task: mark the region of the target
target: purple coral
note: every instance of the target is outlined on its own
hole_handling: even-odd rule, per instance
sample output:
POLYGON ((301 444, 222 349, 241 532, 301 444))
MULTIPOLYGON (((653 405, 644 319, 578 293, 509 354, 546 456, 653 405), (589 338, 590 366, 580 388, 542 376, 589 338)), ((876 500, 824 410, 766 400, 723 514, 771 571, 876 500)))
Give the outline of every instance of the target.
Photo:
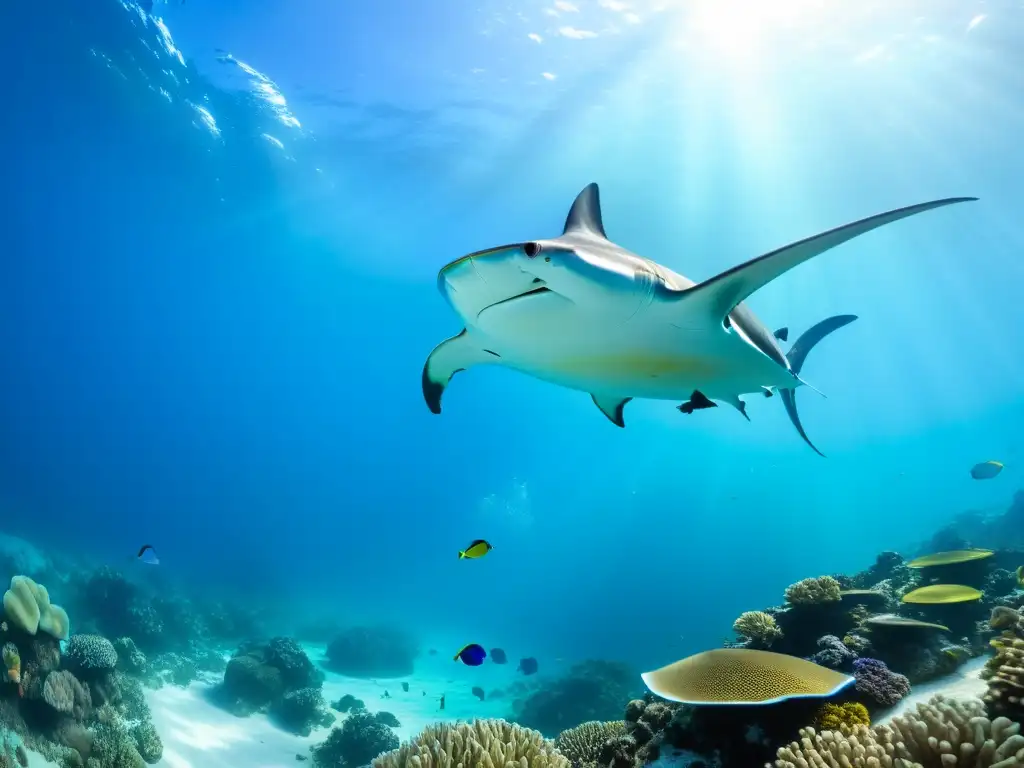
POLYGON ((893 706, 909 693, 911 688, 909 679, 904 675, 891 671, 884 662, 876 659, 866 658, 860 658, 853 662, 856 690, 869 696, 883 706, 893 706))
POLYGON ((814 663, 834 669, 839 669, 857 658, 857 654, 847 647, 836 635, 825 635, 818 639, 817 644, 820 650, 811 656, 810 660, 814 663))

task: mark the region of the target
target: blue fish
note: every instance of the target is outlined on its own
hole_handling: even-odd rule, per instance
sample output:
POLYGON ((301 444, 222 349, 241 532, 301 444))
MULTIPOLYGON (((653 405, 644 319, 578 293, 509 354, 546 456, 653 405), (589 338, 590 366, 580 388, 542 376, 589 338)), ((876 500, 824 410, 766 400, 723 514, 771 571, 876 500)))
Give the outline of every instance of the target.
POLYGON ((537 660, 532 657, 521 658, 517 671, 521 671, 524 675, 528 676, 537 673, 539 666, 537 660))
POLYGON ((506 654, 504 650, 500 648, 493 648, 490 652, 491 657, 493 662, 497 664, 503 664, 507 663, 507 658, 506 654))
POLYGON ((145 544, 140 549, 137 555, 137 559, 147 564, 154 565, 158 565, 160 561, 151 545, 145 544))
POLYGON ((478 666, 482 664, 487 655, 485 649, 477 643, 471 643, 462 648, 453 658, 453 661, 460 661, 469 666, 478 666))

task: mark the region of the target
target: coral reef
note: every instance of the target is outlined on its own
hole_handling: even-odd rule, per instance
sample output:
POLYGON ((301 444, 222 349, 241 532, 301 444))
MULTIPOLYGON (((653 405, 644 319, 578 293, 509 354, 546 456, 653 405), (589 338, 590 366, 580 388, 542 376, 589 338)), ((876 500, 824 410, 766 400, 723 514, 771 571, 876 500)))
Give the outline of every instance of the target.
POLYGON ((638 677, 632 668, 622 663, 602 660, 588 660, 572 666, 564 676, 541 685, 513 708, 516 722, 547 735, 556 736, 561 732, 588 721, 608 721, 620 718, 624 705, 640 692, 638 677))
POLYGON ((758 647, 767 648, 784 634, 773 617, 762 611, 748 611, 741 614, 734 622, 733 629, 738 636, 748 639, 751 643, 751 647, 758 647))
MULTIPOLYGON (((502 720, 476 720, 470 723, 444 723, 427 727, 418 737, 398 749, 382 755, 372 762, 372 768, 445 768, 462 765, 478 768, 501 768, 512 765, 521 768, 569 768, 569 760, 539 733, 502 720)), ((358 765, 351 761, 341 761, 338 765, 358 765)))
POLYGON ((32 636, 41 631, 59 640, 67 639, 70 626, 68 616, 64 609, 51 603, 46 588, 24 575, 15 575, 11 580, 10 587, 3 596, 3 606, 7 618, 14 626, 32 636))
POLYGON ((400 740, 389 727, 380 722, 372 715, 364 711, 357 711, 348 716, 341 726, 333 728, 326 740, 312 749, 313 765, 317 768, 356 768, 367 765, 381 754, 398 749, 400 740))
POLYGON ((893 706, 910 692, 910 681, 906 676, 891 671, 884 662, 876 659, 866 658, 860 658, 853 662, 855 685, 857 691, 869 697, 874 703, 884 706, 893 706))
POLYGON ((819 638, 818 643, 819 650, 809 658, 811 662, 834 669, 848 668, 857 657, 857 653, 847 646, 844 642, 834 635, 826 635, 819 638))
POLYGON ((555 741, 556 748, 571 761, 574 768, 582 766, 595 766, 602 761, 602 754, 609 740, 614 740, 626 735, 626 721, 612 721, 606 722, 590 721, 561 732, 555 741))
POLYGON ((313 727, 329 725, 333 718, 328 713, 321 693, 323 677, 294 640, 277 636, 266 643, 247 643, 242 645, 226 665, 222 682, 213 697, 227 710, 238 716, 247 716, 256 712, 269 712, 280 726, 298 734, 308 735, 313 727))
POLYGON ((327 647, 324 666, 333 671, 353 677, 399 677, 411 674, 418 648, 414 640, 404 632, 396 628, 383 626, 349 628, 335 637, 327 647))
POLYGON ((1004 718, 987 719, 981 702, 976 700, 954 701, 936 695, 926 704, 918 704, 915 711, 893 719, 891 725, 843 727, 818 733, 811 727, 800 730, 800 740, 778 750, 775 768, 848 768, 852 766, 887 768, 993 768, 1017 768, 1024 764, 1024 738, 1018 733, 1020 726, 1004 718))
POLYGON ((823 705, 816 714, 814 720, 815 727, 822 730, 838 730, 842 728, 852 728, 858 725, 871 725, 869 712, 865 706, 858 702, 847 702, 840 704, 835 704, 830 702, 823 705))
POLYGON ((793 605, 817 605, 841 601, 841 585, 833 576, 822 576, 818 577, 806 578, 787 587, 785 591, 785 601, 793 605))
POLYGON ((1018 722, 1024 721, 1024 640, 1009 631, 991 642, 997 653, 987 661, 981 676, 987 681, 988 689, 983 697, 989 716, 1008 716, 1018 722))

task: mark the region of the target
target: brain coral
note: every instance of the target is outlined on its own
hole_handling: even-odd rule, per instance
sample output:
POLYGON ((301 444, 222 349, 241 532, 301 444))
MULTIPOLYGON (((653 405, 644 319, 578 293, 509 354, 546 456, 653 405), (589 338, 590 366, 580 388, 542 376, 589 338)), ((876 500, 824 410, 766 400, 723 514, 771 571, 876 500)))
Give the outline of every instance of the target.
POLYGON ((599 760, 602 748, 608 740, 624 735, 626 731, 626 721, 613 721, 607 722, 591 721, 561 732, 555 742, 555 747, 575 765, 595 765, 599 760))
POLYGON ((785 600, 789 603, 795 605, 814 605, 837 602, 841 601, 841 585, 836 579, 830 576, 823 576, 804 579, 789 586, 785 591, 785 600))
POLYGON ((692 704, 764 704, 792 698, 827 697, 854 682, 853 678, 797 657, 765 651, 729 648, 706 651, 641 676, 652 692, 668 700, 692 704))
POLYGON ((117 654, 112 643, 102 636, 87 634, 74 635, 69 641, 64 655, 72 665, 79 670, 91 671, 112 670, 117 664, 117 654))
POLYGON ((800 740, 778 750, 775 768, 940 768, 1018 768, 1024 764, 1024 738, 1018 733, 1020 726, 1003 717, 991 720, 985 717, 982 703, 976 700, 956 701, 935 695, 927 704, 918 704, 915 711, 893 718, 891 725, 842 727, 838 730, 817 732, 812 728, 800 729, 800 740))
POLYGON ((396 750, 380 756, 373 761, 371 768, 448 768, 461 765, 477 768, 504 768, 511 765, 517 768, 569 768, 569 760, 555 749, 552 742, 545 740, 541 733, 501 720, 476 720, 470 723, 442 723, 429 726, 415 739, 396 750))
POLYGON ((770 646, 773 641, 782 637, 783 633, 772 616, 762 611, 748 611, 743 613, 734 621, 733 629, 736 634, 747 638, 761 645, 770 646))

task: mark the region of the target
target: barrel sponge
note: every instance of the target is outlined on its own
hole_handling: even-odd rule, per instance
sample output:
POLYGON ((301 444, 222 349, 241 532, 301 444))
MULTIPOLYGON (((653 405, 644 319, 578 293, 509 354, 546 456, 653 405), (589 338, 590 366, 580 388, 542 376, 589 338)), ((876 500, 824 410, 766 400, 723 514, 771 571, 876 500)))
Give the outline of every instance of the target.
POLYGON ((6 615, 16 626, 31 635, 35 635, 39 630, 59 640, 66 640, 69 634, 69 621, 67 613, 59 606, 51 604, 48 592, 44 586, 38 584, 27 576, 17 575, 12 578, 10 589, 5 592, 3 602, 6 615))
POLYGON ((671 701, 699 705, 742 705, 770 704, 793 698, 822 698, 830 696, 854 682, 853 678, 801 658, 767 651, 733 648, 706 651, 642 675, 643 681, 652 692, 671 701))
POLYGON ((470 723, 441 723, 428 726, 415 738, 398 749, 379 756, 372 763, 372 768, 447 768, 460 765, 478 768, 505 768, 510 765, 520 768, 570 768, 570 761, 564 756, 540 733, 500 719, 475 720, 470 723))

